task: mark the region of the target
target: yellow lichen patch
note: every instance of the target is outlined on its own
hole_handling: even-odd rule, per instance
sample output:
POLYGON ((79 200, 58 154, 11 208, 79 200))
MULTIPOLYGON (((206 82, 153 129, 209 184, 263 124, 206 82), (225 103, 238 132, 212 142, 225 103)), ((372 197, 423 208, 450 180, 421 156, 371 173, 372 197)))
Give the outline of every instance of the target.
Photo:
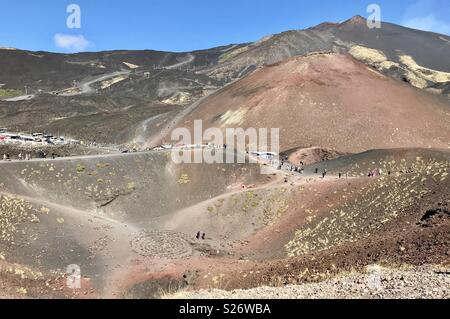
POLYGON ((1 89, 0 87, 0 97, 5 98, 7 98, 19 96, 24 93, 21 92, 21 91, 13 89, 1 89))
POLYGON ((119 76, 112 78, 112 79, 101 82, 101 89, 105 89, 111 87, 111 86, 120 82, 128 78, 125 76, 119 76))
POLYGON ((287 211, 289 207, 287 203, 286 194, 282 188, 275 193, 271 195, 268 199, 265 199, 262 205, 264 207, 263 212, 263 221, 264 225, 269 226, 274 225, 287 211))
POLYGON ((178 92, 178 93, 162 101, 162 103, 166 104, 177 105, 184 105, 188 104, 192 102, 192 96, 190 93, 186 92, 178 92))
POLYGON ((97 163, 96 166, 98 168, 106 168, 110 166, 112 164, 108 163, 97 163))
POLYGON ((417 64, 415 60, 411 56, 403 55, 399 57, 401 62, 407 66, 416 76, 426 80, 431 81, 437 83, 441 83, 450 82, 450 73, 443 72, 423 67, 417 64))
POLYGON ((128 62, 123 62, 123 64, 125 64, 128 68, 132 69, 136 69, 140 67, 139 66, 128 62))
POLYGON ((415 73, 411 71, 407 71, 405 75, 405 77, 408 81, 409 83, 415 87, 422 89, 426 88, 428 85, 427 81, 424 79, 420 77, 415 73))
POLYGON ((22 287, 18 288, 17 287, 16 292, 19 294, 26 295, 27 293, 27 289, 22 287))
POLYGON ((40 212, 44 214, 49 214, 50 210, 49 208, 43 206, 43 207, 40 208, 40 212))
POLYGON ((244 52, 248 51, 249 47, 247 46, 246 46, 232 50, 229 50, 229 51, 223 54, 219 57, 219 63, 222 63, 227 61, 244 52))
POLYGON ((39 223, 38 215, 41 212, 34 208, 33 205, 21 198, 5 196, 0 196, 0 241, 6 243, 13 243, 15 239, 15 235, 24 232, 24 227, 28 224, 39 223))
POLYGON ((240 109, 235 111, 231 110, 229 110, 224 114, 221 117, 222 122, 226 125, 240 125, 242 122, 247 112, 247 109, 240 108, 240 109))
POLYGON ((415 60, 411 56, 405 55, 400 55, 399 57, 401 64, 388 60, 387 56, 381 51, 363 46, 355 45, 350 48, 349 53, 356 59, 377 68, 380 71, 387 70, 396 67, 401 68, 403 71, 405 79, 413 86, 423 89, 429 87, 428 82, 439 83, 445 83, 450 81, 450 73, 443 72, 423 67, 417 64, 415 60))
POLYGON ((387 70, 393 67, 398 67, 399 65, 400 64, 390 61, 383 61, 380 65, 381 69, 385 69, 387 70))
MULTIPOLYGON (((405 159, 398 161, 385 162, 381 167, 384 172, 390 171, 396 174, 384 175, 374 180, 371 184, 355 190, 356 199, 352 197, 353 193, 345 189, 341 204, 333 210, 329 211, 328 217, 320 218, 307 218, 307 224, 298 229, 293 239, 285 246, 288 256, 299 256, 313 252, 322 251, 345 244, 351 243, 368 237, 386 224, 407 212, 417 199, 429 194, 432 190, 430 186, 436 183, 443 182, 448 174, 448 162, 431 159, 426 161, 418 157, 410 163, 405 159)), ((358 169, 350 174, 357 175, 358 169)))
POLYGON ((349 52, 352 56, 358 60, 368 63, 381 63, 387 61, 387 59, 386 55, 382 52, 381 51, 357 45, 352 47, 349 52))
POLYGON ((349 53, 356 59, 377 68, 380 71, 388 70, 394 67, 399 67, 399 64, 389 60, 384 53, 378 50, 365 47, 361 46, 354 46, 350 49, 349 53))
POLYGON ((187 174, 182 174, 179 179, 178 182, 181 185, 188 184, 190 182, 189 177, 187 174))
POLYGON ((85 171, 85 167, 83 165, 79 164, 77 164, 76 169, 78 173, 81 173, 85 171))
POLYGON ((9 267, 5 269, 0 269, 0 276, 4 273, 16 277, 21 280, 30 280, 28 279, 35 280, 42 279, 43 275, 41 272, 33 270, 23 266, 19 267, 9 267))

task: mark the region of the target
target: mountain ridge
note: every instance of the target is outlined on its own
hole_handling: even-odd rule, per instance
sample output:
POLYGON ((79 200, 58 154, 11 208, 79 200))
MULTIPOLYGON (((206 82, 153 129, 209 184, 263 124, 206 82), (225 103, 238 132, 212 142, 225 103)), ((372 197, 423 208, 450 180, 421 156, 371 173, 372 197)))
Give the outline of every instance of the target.
POLYGON ((450 55, 450 47, 446 36, 411 29, 383 22, 381 29, 368 29, 360 15, 339 23, 326 22, 304 30, 292 30, 264 37, 254 42, 221 46, 211 49, 180 53, 151 50, 121 50, 64 54, 15 50, 0 50, 0 85, 0 125, 19 131, 39 130, 46 131, 58 130, 84 140, 94 139, 109 143, 117 141, 128 142, 118 136, 133 136, 129 129, 135 127, 141 129, 146 122, 158 127, 170 121, 171 113, 186 107, 233 82, 253 73, 260 68, 298 56, 305 56, 319 52, 334 52, 340 54, 350 54, 356 59, 385 75, 419 88, 448 97, 450 86, 450 61, 441 58, 450 55), (93 129, 92 134, 86 134, 85 124, 79 130, 74 119, 81 119, 80 123, 86 123, 87 118, 93 129), (128 113, 127 132, 124 132, 123 117, 128 113), (156 117, 165 121, 148 121, 148 117, 156 117))

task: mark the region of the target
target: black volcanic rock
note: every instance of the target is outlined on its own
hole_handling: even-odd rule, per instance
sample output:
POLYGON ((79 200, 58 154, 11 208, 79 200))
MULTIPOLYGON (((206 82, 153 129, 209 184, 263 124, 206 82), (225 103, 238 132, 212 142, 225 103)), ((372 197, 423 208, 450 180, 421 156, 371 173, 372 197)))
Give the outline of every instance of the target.
MULTIPOLYGON (((137 51, 125 50, 63 54, 5 49, 0 49, 0 88, 20 90, 35 95, 30 101, 0 101, 0 125, 22 130, 47 129, 68 129, 76 135, 77 123, 66 124, 76 118, 85 132, 86 122, 101 128, 106 139, 124 127, 117 122, 123 120, 127 127, 137 125, 151 116, 166 114, 195 101, 235 79, 242 78, 263 66, 280 62, 292 57, 327 51, 347 53, 356 45, 379 52, 386 57, 391 67, 378 69, 386 75, 416 85, 411 77, 411 68, 401 62, 401 56, 408 56, 422 67, 441 72, 450 72, 450 37, 443 35, 415 30, 384 22, 380 29, 369 29, 363 17, 357 16, 341 23, 323 23, 305 30, 294 30, 266 37, 256 42, 224 46, 211 49, 177 53, 148 50, 137 51), (80 86, 102 78, 106 78, 93 83, 88 91, 81 91, 80 86), (88 116, 95 116, 95 121, 85 121, 88 116), (129 114, 125 121, 124 114, 129 114)), ((430 88, 445 95, 449 94, 448 83, 438 83, 422 78, 423 88, 430 88)), ((378 67, 365 61, 372 67, 378 67)))

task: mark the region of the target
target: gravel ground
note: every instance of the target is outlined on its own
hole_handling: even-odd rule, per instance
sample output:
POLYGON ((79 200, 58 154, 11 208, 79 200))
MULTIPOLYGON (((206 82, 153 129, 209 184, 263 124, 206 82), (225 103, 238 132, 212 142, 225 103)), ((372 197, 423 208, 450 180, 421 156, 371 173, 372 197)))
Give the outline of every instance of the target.
POLYGON ((259 287, 254 289, 227 291, 214 289, 210 290, 202 290, 197 292, 183 291, 173 295, 167 296, 167 298, 208 299, 357 299, 361 298, 370 299, 450 299, 450 267, 434 267, 430 266, 403 270, 388 269, 375 265, 367 267, 366 274, 354 273, 343 275, 333 279, 318 283, 288 286, 278 288, 272 287, 259 287))

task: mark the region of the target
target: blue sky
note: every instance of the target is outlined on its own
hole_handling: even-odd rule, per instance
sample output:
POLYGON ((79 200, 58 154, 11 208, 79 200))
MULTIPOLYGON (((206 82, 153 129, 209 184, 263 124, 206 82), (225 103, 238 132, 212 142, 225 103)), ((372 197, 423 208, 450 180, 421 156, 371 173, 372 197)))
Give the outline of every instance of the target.
POLYGON ((293 29, 303 29, 326 21, 339 22, 358 14, 367 16, 366 9, 369 4, 374 3, 379 4, 382 10, 382 20, 439 33, 450 34, 450 0, 273 0, 123 0, 0 0, 0 47, 12 47, 31 50, 42 50, 56 52, 95 51, 117 49, 150 49, 170 51, 187 51, 206 48, 233 43, 255 41, 266 35, 293 29), (66 11, 69 4, 77 4, 81 9, 81 29, 69 29, 65 23, 69 15, 66 11))

